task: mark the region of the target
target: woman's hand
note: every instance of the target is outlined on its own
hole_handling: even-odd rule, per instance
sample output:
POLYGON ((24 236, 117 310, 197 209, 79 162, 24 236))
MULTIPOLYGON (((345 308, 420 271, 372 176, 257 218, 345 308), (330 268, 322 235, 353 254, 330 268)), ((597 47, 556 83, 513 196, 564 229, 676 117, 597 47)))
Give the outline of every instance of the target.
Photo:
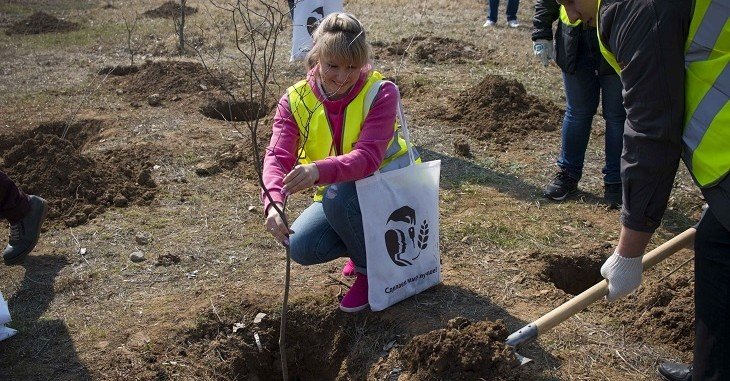
MULTIPOLYGON (((269 233, 273 235, 275 239, 287 247, 289 245, 289 241, 288 236, 294 232, 287 228, 282 218, 272 204, 268 210, 266 219, 265 223, 265 227, 269 233)), ((279 209, 283 211, 283 205, 277 202, 276 204, 279 209)))
POLYGON ((316 165, 313 163, 311 164, 297 165, 294 169, 285 176, 283 180, 284 185, 282 190, 285 194, 290 195, 309 188, 316 184, 319 179, 319 171, 316 165))

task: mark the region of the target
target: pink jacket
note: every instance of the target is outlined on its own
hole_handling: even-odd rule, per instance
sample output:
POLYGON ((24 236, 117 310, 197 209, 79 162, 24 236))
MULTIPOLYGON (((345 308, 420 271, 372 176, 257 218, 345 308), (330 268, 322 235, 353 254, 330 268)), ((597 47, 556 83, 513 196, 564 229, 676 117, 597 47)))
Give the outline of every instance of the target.
MULTIPOLYGON (((346 154, 315 161, 320 175, 318 185, 324 185, 357 180, 370 175, 378 169, 384 157, 389 142, 393 135, 393 127, 396 118, 398 99, 398 89, 393 85, 387 82, 380 89, 362 126, 360 136, 352 151, 346 154)), ((284 176, 295 166, 299 136, 299 130, 285 94, 279 101, 273 124, 271 140, 264 157, 263 170, 263 182, 275 202, 283 202, 284 196, 281 192, 284 176)), ((345 108, 357 95, 364 85, 369 71, 361 72, 360 77, 346 97, 332 101, 327 99, 320 91, 317 78, 318 68, 314 67, 307 75, 307 79, 316 96, 322 103, 332 127, 335 142, 340 141, 345 108)), ((267 212, 270 201, 262 193, 265 213, 267 212)))

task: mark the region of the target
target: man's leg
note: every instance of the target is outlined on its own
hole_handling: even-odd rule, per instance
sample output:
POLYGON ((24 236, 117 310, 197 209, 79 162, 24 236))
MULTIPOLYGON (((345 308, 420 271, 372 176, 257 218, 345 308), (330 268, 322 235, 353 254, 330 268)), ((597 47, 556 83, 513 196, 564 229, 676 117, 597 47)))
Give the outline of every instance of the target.
POLYGON ((8 244, 2 253, 5 265, 13 265, 22 262, 29 253, 34 249, 39 237, 42 224, 48 211, 48 207, 46 201, 39 197, 25 195, 4 173, 0 172, 0 217, 6 218, 10 223, 10 236, 8 244))
POLYGON ((598 76, 594 73, 593 64, 583 59, 579 59, 575 74, 563 73, 566 96, 566 109, 561 134, 561 153, 557 163, 559 167, 577 180, 581 179, 587 145, 589 141, 592 121, 598 106, 600 91, 598 76))
POLYGON ((695 312, 696 332, 693 369, 693 380, 711 381, 730 380, 730 323, 730 265, 730 231, 724 228, 709 208, 704 215, 699 225, 695 241, 695 312))
POLYGON ((584 58, 577 62, 577 68, 575 73, 571 74, 563 72, 563 76, 566 98, 566 111, 564 116, 561 134, 561 150, 557 162, 559 170, 544 191, 544 196, 552 200, 561 201, 577 190, 577 185, 582 175, 585 153, 589 140, 592 121, 597 108, 600 94, 600 89, 597 77, 594 73, 592 61, 584 58))
POLYGON ((620 162, 623 144, 623 133, 626 116, 626 112, 623 103, 622 91, 623 87, 619 75, 614 75, 599 76, 602 92, 602 102, 603 116, 606 124, 605 143, 605 165, 603 169, 604 179, 605 184, 621 183, 620 168, 620 162))
POLYGON ((513 21, 517 20, 517 13, 519 5, 519 0, 508 0, 506 10, 506 16, 508 21, 513 21))
POLYGON ((13 181, 4 173, 0 171, 0 218, 7 219, 10 223, 14 223, 18 221, 28 214, 31 205, 29 196, 19 189, 13 181))

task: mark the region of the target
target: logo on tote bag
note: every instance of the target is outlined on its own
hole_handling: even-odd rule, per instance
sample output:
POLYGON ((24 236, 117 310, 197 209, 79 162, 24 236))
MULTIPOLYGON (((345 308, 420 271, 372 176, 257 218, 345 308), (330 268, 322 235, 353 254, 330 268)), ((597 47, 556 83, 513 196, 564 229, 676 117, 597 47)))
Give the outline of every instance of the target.
POLYGON ((418 234, 416 235, 417 220, 415 210, 408 206, 403 206, 391 213, 386 223, 387 230, 384 236, 387 250, 392 261, 399 266, 408 266, 412 264, 428 246, 429 232, 429 226, 427 220, 423 220, 418 229, 418 234))

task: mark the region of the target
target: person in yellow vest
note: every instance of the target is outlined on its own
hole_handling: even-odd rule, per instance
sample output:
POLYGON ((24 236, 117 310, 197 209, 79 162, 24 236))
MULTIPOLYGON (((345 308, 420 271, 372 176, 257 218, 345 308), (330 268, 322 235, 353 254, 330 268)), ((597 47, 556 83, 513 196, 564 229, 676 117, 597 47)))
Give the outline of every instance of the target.
POLYGON ((560 153, 556 163, 558 170, 543 191, 544 197, 557 201, 562 201, 578 190, 578 183, 582 177, 586 151, 589 142, 593 119, 600 101, 602 105, 602 115, 605 122, 604 146, 605 158, 603 169, 604 201, 610 208, 618 208, 621 204, 621 191, 620 158, 622 150, 622 136, 626 114, 623 104, 622 93, 622 84, 619 76, 601 55, 595 28, 578 21, 570 22, 564 8, 552 0, 536 0, 532 37, 534 54, 546 67, 553 58, 561 70, 565 90, 566 108, 561 131, 561 142, 560 153), (558 20, 553 43, 553 23, 558 20))
POLYGON ((665 210, 681 156, 709 206, 698 225, 695 243, 695 347, 692 367, 673 363, 661 363, 657 370, 665 380, 730 380, 730 237, 730 110, 728 99, 730 92, 730 22, 730 0, 558 0, 566 9, 569 18, 597 26, 599 41, 603 54, 621 76, 627 117, 624 134, 624 150, 622 158, 623 201, 621 234, 615 252, 602 266, 601 273, 609 282, 609 302, 633 291, 641 282, 643 253, 665 210))
POLYGON ((332 13, 323 19, 313 34, 313 46, 305 60, 308 71, 307 78, 288 88, 279 102, 272 130, 272 136, 264 158, 262 195, 266 216, 265 227, 281 243, 289 246, 292 259, 303 265, 321 264, 344 256, 350 258, 343 270, 344 275, 356 277, 352 287, 341 300, 340 309, 347 312, 356 312, 368 307, 367 268, 363 227, 355 181, 371 175, 377 170, 386 171, 407 166, 409 162, 405 141, 400 136, 396 118, 399 100, 398 88, 373 69, 369 63, 371 50, 361 24, 352 14, 332 13), (314 202, 287 228, 281 214, 286 196, 312 188, 316 187, 314 202))

